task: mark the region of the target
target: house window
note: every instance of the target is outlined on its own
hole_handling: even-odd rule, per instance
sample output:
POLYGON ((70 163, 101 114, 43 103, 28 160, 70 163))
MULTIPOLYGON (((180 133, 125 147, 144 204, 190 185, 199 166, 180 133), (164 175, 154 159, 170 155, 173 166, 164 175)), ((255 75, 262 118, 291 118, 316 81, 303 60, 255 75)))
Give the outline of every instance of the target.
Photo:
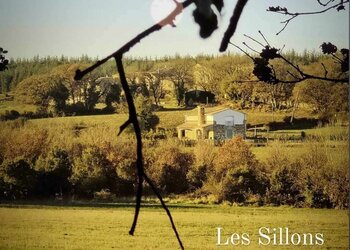
POLYGON ((181 130, 181 137, 185 137, 186 135, 185 130, 181 130))
POLYGON ((225 117, 225 126, 233 126, 234 124, 234 118, 232 117, 225 117))

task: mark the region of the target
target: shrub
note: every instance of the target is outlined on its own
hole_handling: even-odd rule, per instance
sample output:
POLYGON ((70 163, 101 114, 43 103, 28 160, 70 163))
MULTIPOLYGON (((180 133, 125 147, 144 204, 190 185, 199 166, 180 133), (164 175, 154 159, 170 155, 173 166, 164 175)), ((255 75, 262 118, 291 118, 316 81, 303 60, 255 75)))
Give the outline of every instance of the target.
POLYGON ((264 194, 268 185, 268 180, 262 167, 255 158, 248 145, 239 136, 225 143, 218 151, 218 156, 214 162, 214 168, 203 188, 206 191, 210 194, 216 195, 219 201, 244 202, 248 199, 250 195, 258 195, 260 196, 264 194))
POLYGON ((135 182, 136 180, 136 146, 134 141, 127 141, 125 142, 121 142, 114 146, 109 149, 108 148, 107 158, 112 164, 119 178, 121 178, 126 181, 130 181, 135 182))
POLYGON ((83 196, 92 197, 95 192, 107 188, 111 190, 115 190, 115 185, 117 177, 116 173, 111 163, 107 159, 105 155, 101 150, 101 149, 95 146, 89 146, 84 149, 80 158, 75 159, 73 165, 73 173, 70 180, 71 180, 74 186, 76 193, 83 196))
POLYGON ((329 176, 331 173, 329 169, 329 161, 327 153, 324 147, 325 146, 318 143, 310 143, 306 152, 301 156, 300 161, 298 161, 299 167, 299 174, 303 180, 303 185, 306 198, 306 206, 317 207, 332 207, 331 202, 325 190, 325 186, 329 183, 329 176))
POLYGON ((202 187, 204 183, 207 179, 209 174, 213 171, 214 165, 214 161, 217 156, 214 146, 206 142, 200 142, 195 146, 194 150, 194 154, 195 160, 193 165, 189 170, 187 174, 187 179, 190 185, 192 190, 197 189, 202 187))
POLYGON ((69 182, 69 178, 72 173, 72 166, 71 162, 69 158, 68 152, 60 149, 55 149, 50 152, 45 159, 42 155, 36 163, 36 169, 39 173, 39 177, 37 189, 38 194, 46 196, 54 196, 57 194, 63 195, 68 194, 71 190, 71 183, 69 182))
POLYGON ((21 198, 26 198, 31 196, 34 194, 34 190, 37 182, 37 173, 27 161, 18 157, 17 159, 9 160, 2 163, 0 167, 0 177, 1 181, 4 185, 1 195, 4 198, 16 199, 21 198))
POLYGON ((183 193, 187 191, 189 186, 186 177, 189 169, 193 162, 193 155, 189 153, 183 152, 177 146, 173 145, 162 145, 155 149, 152 156, 153 160, 148 169, 151 177, 156 183, 160 187, 167 193, 183 193))
POLYGON ((268 185, 268 180, 266 176, 254 170, 253 168, 243 165, 229 170, 225 176, 222 180, 220 196, 221 199, 233 202, 244 202, 248 199, 251 194, 256 194, 261 195, 265 194, 266 189, 268 185))
POLYGON ((29 163, 34 163, 37 158, 46 151, 49 144, 48 135, 48 131, 44 129, 28 128, 20 128, 16 129, 5 130, 9 133, 1 139, 3 145, 2 149, 2 153, 4 160, 8 159, 8 160, 21 158, 25 160, 29 163))
POLYGON ((20 117, 20 113, 18 111, 14 110, 9 110, 11 111, 6 110, 4 114, 0 115, 0 121, 15 120, 20 117))
POLYGON ((303 188, 301 180, 299 179, 298 172, 296 165, 287 166, 289 165, 279 165, 274 171, 271 177, 271 185, 270 189, 268 193, 268 201, 275 204, 280 205, 298 205, 303 204, 305 198, 303 194, 303 188))
POLYGON ((333 207, 338 208, 348 208, 349 206, 349 173, 347 169, 343 168, 344 169, 336 169, 330 173, 329 180, 329 181, 325 186, 325 192, 328 196, 333 207))
POLYGON ((228 169, 234 168, 238 166, 245 165, 250 166, 248 167, 253 167, 257 166, 257 161, 248 144, 244 142, 242 138, 237 136, 225 143, 218 151, 218 157, 216 158, 214 163, 215 167, 215 175, 219 177, 225 174, 228 169))

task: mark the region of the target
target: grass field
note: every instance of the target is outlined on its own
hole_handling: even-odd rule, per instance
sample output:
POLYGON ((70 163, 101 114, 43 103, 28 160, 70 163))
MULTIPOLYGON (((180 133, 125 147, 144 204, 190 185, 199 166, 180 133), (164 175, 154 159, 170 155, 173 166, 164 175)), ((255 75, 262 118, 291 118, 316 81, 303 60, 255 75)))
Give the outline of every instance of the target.
MULTIPOLYGON (((221 205, 223 206, 209 206, 189 207, 183 206, 171 207, 172 213, 186 249, 316 249, 348 249, 349 242, 348 219, 346 210, 306 209, 299 209, 284 207, 275 208, 271 207, 258 208, 250 207, 233 207, 221 205), (325 242, 323 246, 312 247, 308 246, 291 247, 281 246, 258 246, 258 231, 259 227, 288 227, 291 233, 323 233, 325 242), (217 227, 221 227, 223 239, 234 233, 249 233, 251 242, 250 246, 216 246, 217 238, 217 227)), ((176 239, 171 229, 170 224, 163 210, 159 207, 150 207, 142 208, 135 236, 129 236, 128 232, 133 216, 133 206, 85 207, 19 206, 10 208, 6 207, 0 207, 0 249, 144 249, 179 249, 176 239)))
POLYGON ((34 112, 38 109, 37 108, 35 105, 23 104, 18 103, 14 101, 4 101, 0 102, 0 114, 4 114, 6 111, 6 110, 10 111, 11 110, 15 110, 21 113, 28 112, 34 112))
MULTIPOLYGON (((193 110, 178 110, 176 106, 173 105, 169 111, 164 111, 156 112, 160 119, 159 127, 170 128, 174 128, 178 125, 184 122, 186 114, 196 114, 197 110, 195 107, 193 110)), ((54 122, 62 123, 75 122, 83 122, 96 125, 97 124, 109 122, 123 123, 125 118, 126 118, 126 114, 118 114, 114 115, 95 115, 87 116, 71 117, 55 118, 54 122)), ((274 113, 268 112, 263 112, 251 110, 243 110, 247 115, 247 123, 253 125, 260 124, 264 124, 272 121, 281 122, 287 116, 291 115, 290 112, 279 111, 274 113)), ((15 101, 4 101, 0 103, 0 114, 4 114, 6 110, 8 111, 15 110, 21 113, 28 112, 35 112, 37 108, 36 106, 32 105, 18 103, 15 101)), ((307 117, 310 118, 314 117, 310 113, 306 111, 301 109, 296 111, 295 118, 303 118, 307 117)), ((208 112, 212 109, 218 109, 218 106, 213 108, 207 108, 208 112)), ((97 104, 97 108, 102 108, 101 104, 97 104)), ((48 119, 40 119, 40 121, 46 122, 48 119)))

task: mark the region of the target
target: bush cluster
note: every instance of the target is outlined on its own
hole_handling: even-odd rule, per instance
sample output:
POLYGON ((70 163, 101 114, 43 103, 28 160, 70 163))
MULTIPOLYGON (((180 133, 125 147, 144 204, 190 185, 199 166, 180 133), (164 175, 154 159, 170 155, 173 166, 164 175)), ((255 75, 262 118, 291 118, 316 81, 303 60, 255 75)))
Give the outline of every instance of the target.
MULTIPOLYGON (((226 202, 243 204, 276 205, 287 205, 301 207, 334 207, 341 208, 348 207, 348 187, 349 177, 346 167, 346 159, 340 161, 331 157, 319 143, 310 144, 307 151, 300 157, 292 159, 278 147, 271 151, 266 163, 258 161, 248 145, 239 136, 217 147, 202 141, 193 148, 185 148, 176 140, 145 140, 144 153, 145 170, 164 195, 186 195, 195 199, 212 203, 226 202)), ((30 125, 14 127, 10 123, 0 134, 0 199, 52 198, 86 198, 102 200, 110 200, 135 194, 136 172, 135 140, 131 137, 123 136, 116 141, 109 135, 116 132, 103 128, 86 129, 74 134, 74 125, 70 130, 63 128, 61 133, 43 129, 30 125)), ((151 194, 150 189, 145 183, 145 194, 151 194)))

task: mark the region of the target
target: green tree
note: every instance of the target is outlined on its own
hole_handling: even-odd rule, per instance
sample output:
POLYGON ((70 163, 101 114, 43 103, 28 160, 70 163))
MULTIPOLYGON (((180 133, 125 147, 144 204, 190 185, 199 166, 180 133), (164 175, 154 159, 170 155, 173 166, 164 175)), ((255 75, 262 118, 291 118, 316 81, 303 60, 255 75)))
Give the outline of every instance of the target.
POLYGON ((142 77, 145 82, 149 87, 149 90, 150 94, 153 98, 156 105, 159 106, 161 97, 164 97, 165 93, 164 85, 164 81, 166 77, 166 73, 164 69, 160 69, 159 67, 160 66, 156 67, 154 72, 147 72, 143 73, 142 77))
POLYGON ((179 60, 172 61, 167 71, 167 74, 170 80, 173 82, 174 86, 174 91, 175 97, 177 101, 178 106, 182 106, 184 98, 186 92, 193 83, 193 77, 192 73, 193 61, 190 59, 185 59, 179 60))
POLYGON ((212 89, 213 80, 214 76, 214 72, 205 64, 209 64, 207 62, 203 62, 205 63, 199 64, 199 63, 194 66, 193 70, 193 74, 194 84, 199 87, 205 91, 211 91, 212 89))
POLYGON ((135 104, 138 115, 138 117, 140 124, 142 130, 148 131, 155 128, 159 123, 159 117, 153 113, 154 109, 151 99, 142 95, 138 95, 135 100, 135 104))
POLYGON ((55 108, 59 111, 63 110, 69 95, 68 89, 64 85, 61 78, 57 75, 46 74, 42 75, 36 75, 28 78, 24 80, 17 86, 16 91, 16 99, 21 102, 24 103, 37 105, 46 109, 49 105, 50 101, 53 100, 55 108))
POLYGON ((296 84, 298 85, 299 93, 299 98, 300 102, 306 103, 312 106, 315 112, 323 113, 327 110, 329 102, 329 95, 333 84, 328 82, 323 81, 319 81, 311 80, 310 81, 306 81, 296 84))
POLYGON ((7 68, 8 63, 9 63, 8 59, 5 58, 4 54, 5 54, 9 51, 7 51, 0 47, 0 72, 6 70, 7 68))
POLYGON ((112 104, 115 102, 119 103, 120 102, 121 88, 120 86, 114 78, 110 77, 102 77, 95 80, 98 85, 100 93, 100 101, 104 102, 106 104, 106 108, 110 110, 112 109, 112 104))
POLYGON ((54 103, 54 107, 56 111, 56 112, 63 111, 65 110, 66 104, 67 99, 68 101, 69 95, 69 91, 66 87, 60 80, 61 79, 57 79, 59 82, 51 84, 50 88, 49 86, 48 97, 53 99, 54 103))

